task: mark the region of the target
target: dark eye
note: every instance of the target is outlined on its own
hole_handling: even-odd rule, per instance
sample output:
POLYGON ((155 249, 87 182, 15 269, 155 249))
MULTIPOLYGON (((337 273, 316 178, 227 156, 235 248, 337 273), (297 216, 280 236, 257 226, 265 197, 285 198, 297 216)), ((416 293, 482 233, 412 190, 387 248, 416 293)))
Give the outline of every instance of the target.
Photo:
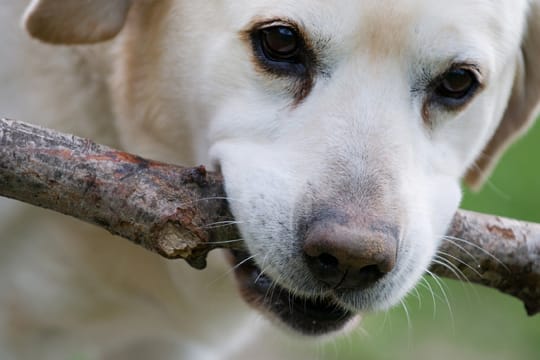
POLYGON ((452 69, 442 76, 436 89, 435 90, 436 95, 441 98, 445 98, 451 101, 456 100, 466 100, 474 91, 478 86, 478 80, 472 71, 467 69, 458 68, 456 69, 452 69))
POLYGON ((296 32, 293 28, 285 26, 273 26, 260 30, 260 32, 262 49, 265 56, 270 60, 284 62, 297 62, 297 57, 300 47, 300 39, 296 32))

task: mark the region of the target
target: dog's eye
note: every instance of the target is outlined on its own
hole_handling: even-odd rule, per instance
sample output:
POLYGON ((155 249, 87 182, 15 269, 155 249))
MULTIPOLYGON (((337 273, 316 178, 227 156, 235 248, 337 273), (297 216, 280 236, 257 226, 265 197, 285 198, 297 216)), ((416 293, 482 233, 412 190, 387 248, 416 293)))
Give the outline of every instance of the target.
POLYGON ((267 25, 263 24, 253 29, 249 33, 254 53, 258 63, 266 72, 275 74, 281 76, 291 76, 299 78, 303 78, 308 75, 314 64, 314 57, 305 40, 294 25, 285 23, 267 25))
POLYGON ((265 76, 265 80, 277 81, 276 84, 285 85, 283 89, 293 95, 296 105, 308 95, 314 83, 314 77, 320 65, 317 60, 314 49, 310 46, 312 42, 308 33, 299 26, 289 20, 275 19, 270 21, 254 24, 243 33, 243 38, 250 40, 255 68, 260 75, 271 75, 265 76))
POLYGON ((464 68, 456 68, 447 72, 441 77, 435 90, 435 94, 439 99, 442 102, 447 105, 459 105, 461 101, 465 101, 471 96, 478 86, 478 80, 472 71, 464 68))
POLYGON ((299 50, 300 40, 295 30, 286 26, 274 26, 260 30, 261 43, 263 52, 268 59, 273 61, 296 62, 296 56, 299 50))

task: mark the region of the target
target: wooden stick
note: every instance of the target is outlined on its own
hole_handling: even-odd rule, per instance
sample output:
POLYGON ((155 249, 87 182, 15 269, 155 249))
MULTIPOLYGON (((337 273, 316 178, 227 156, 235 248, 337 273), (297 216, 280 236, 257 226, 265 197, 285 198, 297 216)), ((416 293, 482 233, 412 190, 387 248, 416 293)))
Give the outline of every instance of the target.
POLYGON ((187 168, 156 162, 100 145, 88 140, 56 132, 25 123, 2 119, 0 123, 0 195, 59 212, 99 226, 107 230, 168 258, 185 258, 193 267, 204 268, 206 255, 213 247, 210 243, 219 241, 222 236, 228 237, 234 228, 222 228, 218 233, 205 228, 205 224, 232 218, 227 207, 220 174, 206 173, 205 167, 187 168))
POLYGON ((431 270, 438 275, 459 280, 472 282, 494 288, 518 298, 524 302, 528 314, 532 316, 540 312, 540 224, 536 224, 489 215, 459 210, 454 217, 453 221, 447 233, 447 237, 439 249, 441 253, 452 265, 434 264, 431 270))
MULTIPOLYGON (((1 119, 0 124, 0 195, 59 212, 96 225, 170 259, 183 258, 196 268, 205 268, 207 254, 211 249, 238 246, 238 242, 225 242, 239 237, 234 225, 208 229, 205 225, 233 219, 226 203, 222 175, 206 172, 205 167, 189 168, 161 163, 109 148, 84 139, 16 121, 1 119)), ((495 288, 521 299, 530 315, 540 312, 540 225, 459 210, 455 216, 448 233, 440 248, 441 253, 449 262, 448 267, 437 263, 431 269, 434 274, 460 280, 465 280, 495 288)))

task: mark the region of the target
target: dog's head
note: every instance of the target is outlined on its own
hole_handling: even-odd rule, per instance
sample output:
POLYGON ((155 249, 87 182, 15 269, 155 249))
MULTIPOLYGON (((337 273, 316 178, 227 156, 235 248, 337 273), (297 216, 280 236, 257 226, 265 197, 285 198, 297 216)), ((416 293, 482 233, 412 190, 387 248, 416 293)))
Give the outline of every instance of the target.
POLYGON ((430 0, 316 1, 282 0, 216 1, 55 1, 34 1, 26 16, 26 26, 34 36, 55 43, 91 43, 112 38, 124 28, 118 42, 117 86, 122 86, 116 101, 120 124, 128 133, 123 144, 143 143, 166 154, 174 153, 177 142, 192 139, 191 151, 196 161, 211 161, 223 170, 230 204, 246 243, 247 251, 230 254, 245 300, 305 334, 321 334, 341 329, 360 312, 387 308, 398 302, 414 286, 429 265, 461 198, 459 182, 463 175, 473 187, 481 183, 503 149, 534 120, 540 98, 540 3, 535 0, 460 0, 447 4, 430 0))

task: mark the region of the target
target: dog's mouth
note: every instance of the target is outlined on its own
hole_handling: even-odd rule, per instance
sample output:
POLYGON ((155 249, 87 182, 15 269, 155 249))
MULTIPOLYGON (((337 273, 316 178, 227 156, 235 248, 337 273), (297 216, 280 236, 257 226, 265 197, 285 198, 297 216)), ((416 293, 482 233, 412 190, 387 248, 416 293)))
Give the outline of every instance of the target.
POLYGON ((262 272, 258 266, 251 260, 248 252, 236 251, 230 251, 235 275, 242 295, 248 304, 278 320, 294 330, 306 335, 322 335, 342 329, 358 315, 338 305, 331 296, 314 299, 300 296, 294 294, 280 285, 262 272))

